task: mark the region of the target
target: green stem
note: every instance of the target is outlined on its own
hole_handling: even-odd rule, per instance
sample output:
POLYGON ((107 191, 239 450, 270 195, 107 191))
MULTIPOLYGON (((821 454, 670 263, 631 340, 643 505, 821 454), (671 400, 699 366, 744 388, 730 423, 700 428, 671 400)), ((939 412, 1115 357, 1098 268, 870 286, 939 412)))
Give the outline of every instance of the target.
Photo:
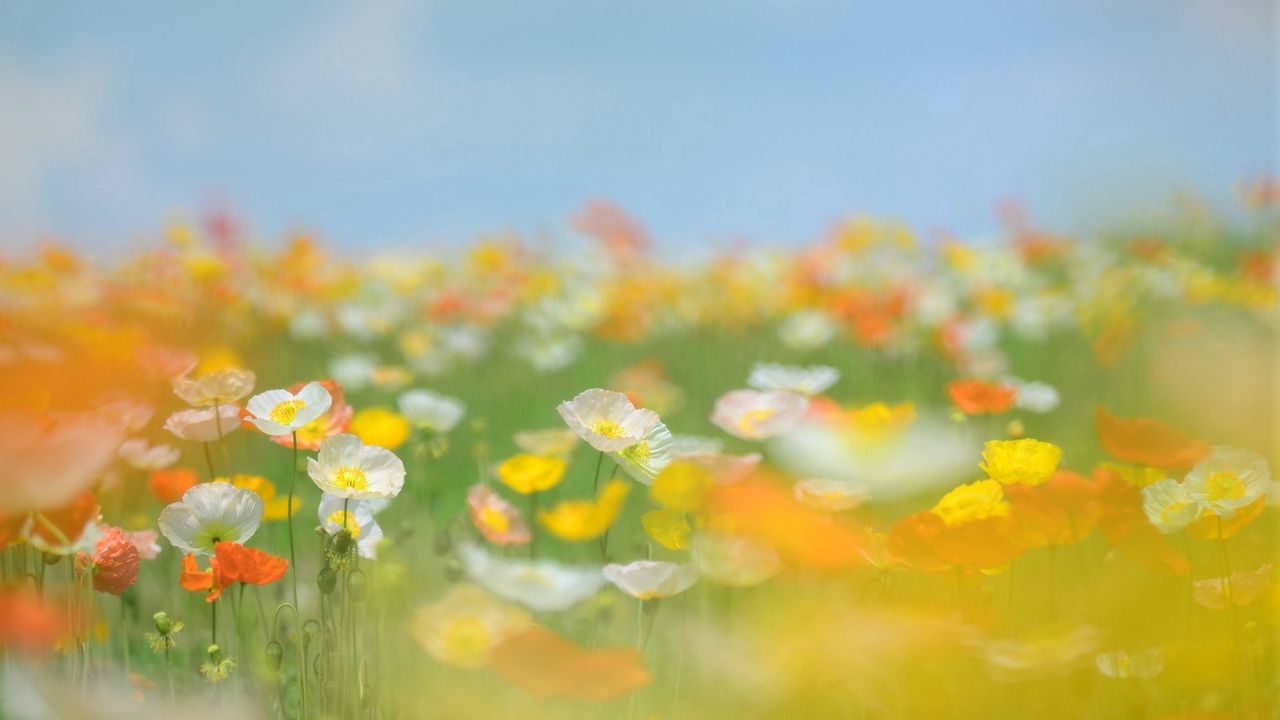
POLYGON ((210 450, 209 443, 202 443, 203 451, 207 466, 210 481, 212 481, 216 478, 216 474, 213 463, 210 450))
POLYGON ((297 569, 293 523, 293 501, 298 470, 298 443, 296 429, 292 434, 293 464, 290 484, 288 493, 287 516, 287 523, 289 539, 290 561, 290 571, 292 582, 292 593, 295 612, 299 606, 298 593, 297 569))

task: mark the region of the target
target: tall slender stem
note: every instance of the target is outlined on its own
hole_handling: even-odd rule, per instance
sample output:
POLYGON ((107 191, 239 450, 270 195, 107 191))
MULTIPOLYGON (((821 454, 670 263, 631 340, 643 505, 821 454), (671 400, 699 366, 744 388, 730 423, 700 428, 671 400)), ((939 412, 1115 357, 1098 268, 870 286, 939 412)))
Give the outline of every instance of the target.
MULTIPOLYGON (((299 608, 298 593, 297 569, 293 523, 293 502, 298 469, 298 442, 296 429, 292 434, 293 462, 291 478, 287 501, 287 526, 289 538, 290 562, 290 572, 292 580, 292 590, 293 602, 295 609, 299 608)), ((299 624, 299 633, 301 629, 299 624)))

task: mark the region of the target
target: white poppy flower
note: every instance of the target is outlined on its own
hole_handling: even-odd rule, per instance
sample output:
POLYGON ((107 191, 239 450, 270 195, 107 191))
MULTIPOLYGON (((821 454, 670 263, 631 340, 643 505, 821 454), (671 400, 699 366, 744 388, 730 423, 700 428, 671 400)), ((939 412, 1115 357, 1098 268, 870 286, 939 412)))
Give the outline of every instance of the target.
POLYGON ((380 447, 363 444, 358 437, 352 434, 339 434, 322 441, 317 457, 308 459, 308 475, 322 491, 341 498, 367 499, 395 497, 402 489, 406 472, 402 461, 392 452, 380 447))
POLYGON ((635 408, 624 394, 600 389, 591 389, 582 392, 572 400, 561 403, 556 409, 568 426, 580 437, 597 450, 604 452, 616 452, 642 441, 644 437, 659 421, 658 415, 651 410, 635 408))
POLYGON ((252 397, 246 405, 251 417, 247 419, 264 433, 271 436, 287 435, 305 426, 326 412, 331 406, 332 398, 328 390, 321 383, 313 382, 306 385, 296 394, 283 389, 270 390, 252 397))
POLYGON ((329 375, 346 389, 351 390, 357 390, 368 386, 372 381, 378 366, 377 358, 367 354, 349 354, 333 358, 329 364, 329 375))
POLYGON ((789 348, 797 350, 812 350, 827 344, 834 337, 836 330, 835 322, 827 315, 818 311, 803 311, 788 316, 780 325, 778 331, 779 338, 789 348))
POLYGON ((1016 407, 1031 412, 1042 414, 1050 412, 1058 407, 1060 403, 1060 395, 1056 388, 1046 383, 1022 380, 1014 377, 1003 377, 1000 382, 1006 386, 1016 389, 1015 402, 1016 407))
POLYGON ((398 399, 397 404, 401 415, 413 425, 439 433, 449 433, 465 415, 466 407, 462 401, 424 389, 414 389, 401 394, 398 399))
POLYGON ((464 569, 471 578, 496 595, 539 612, 562 611, 595 594, 606 581, 599 567, 575 567, 551 561, 532 561, 494 557, 477 545, 467 544, 458 548, 464 569))
POLYGON ((235 405, 222 405, 216 408, 194 408, 175 412, 165 421, 164 428, 181 439, 198 442, 206 443, 215 441, 240 427, 240 408, 235 405))
POLYGON ((1256 452, 1224 446, 1212 446, 1208 455, 1192 468, 1185 478, 1184 487, 1206 510, 1224 518, 1231 518, 1238 509, 1254 502, 1266 492, 1270 477, 1267 460, 1256 452))
POLYGON ((122 443, 118 452, 119 456, 135 469, 143 471, 151 471, 160 470, 170 466, 179 459, 180 451, 172 445, 161 443, 154 445, 149 445, 145 439, 135 438, 122 443))
POLYGON ((216 405, 236 403, 251 393, 257 378, 252 371, 229 368, 214 372, 199 378, 180 377, 173 381, 173 390, 178 397, 194 407, 211 407, 216 405))
POLYGON ((359 555, 367 559, 376 559, 378 545, 383 537, 383 531, 376 521, 375 514, 386 506, 383 500, 348 499, 325 493, 319 503, 318 516, 322 529, 331 536, 346 528, 355 541, 359 555))
POLYGON ((250 538, 258 528, 263 512, 263 501, 257 493, 223 482, 200 483, 187 490, 182 499, 165 507, 159 516, 158 527, 173 546, 185 552, 212 556, 216 542, 223 541, 242 543, 250 538))
POLYGON ((669 464, 673 456, 672 449, 674 439, 664 423, 659 422, 652 427, 639 442, 630 445, 617 452, 609 454, 626 473, 638 482, 649 485, 661 470, 669 464))
POLYGON ((865 484, 855 481, 811 478, 800 481, 794 486, 793 491, 797 500, 808 507, 825 512, 838 512, 855 508, 865 502, 869 497, 869 487, 865 484))
POLYGON ((807 367, 791 366, 773 363, 756 363, 750 373, 747 383, 749 387, 763 391, 785 390, 807 396, 819 395, 836 383, 841 375, 834 367, 820 365, 807 367))
POLYGON ((691 564, 686 563, 682 564, 660 561, 636 561, 625 565, 617 564, 608 564, 603 569, 603 575, 611 583, 627 594, 642 600, 671 597, 686 590, 694 584, 698 577, 697 569, 691 564))
POLYGON ((1162 533, 1168 534, 1180 531, 1201 516, 1203 508, 1194 495, 1181 483, 1173 479, 1165 479, 1147 486, 1142 489, 1144 511, 1152 524, 1162 533))
POLYGON ((804 416, 809 406, 809 399, 791 391, 776 391, 734 390, 722 396, 717 400, 711 421, 730 434, 746 440, 762 440, 784 434, 794 429, 804 416))

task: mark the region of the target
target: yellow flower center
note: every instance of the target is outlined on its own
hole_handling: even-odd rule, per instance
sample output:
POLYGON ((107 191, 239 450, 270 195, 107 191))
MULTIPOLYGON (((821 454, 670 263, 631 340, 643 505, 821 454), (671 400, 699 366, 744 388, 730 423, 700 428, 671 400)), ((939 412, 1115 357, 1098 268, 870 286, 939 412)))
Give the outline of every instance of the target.
POLYGON ((443 642, 445 654, 459 663, 469 666, 478 666, 483 663, 492 641, 492 634, 483 621, 475 617, 461 617, 448 624, 443 634, 443 642))
POLYGON ((333 478, 334 485, 340 488, 361 491, 367 490, 368 486, 368 480, 363 470, 354 466, 346 465, 338 468, 333 478))
POLYGON ((1182 512, 1189 506, 1188 502, 1179 501, 1172 503, 1164 508, 1160 514, 1161 521, 1165 523, 1171 523, 1174 516, 1182 512))
POLYGON ((354 513, 339 510, 329 516, 327 521, 341 528, 344 527, 351 535, 353 539, 359 539, 361 530, 354 513))
POLYGON ((274 406, 269 413, 269 419, 274 422, 281 425, 288 425, 292 423, 296 416, 299 410, 305 407, 306 403, 300 399, 294 398, 294 399, 283 401, 274 406))
POLYGON ((651 454, 651 448, 647 442, 643 441, 627 447, 620 452, 621 456, 634 463, 643 463, 649 461, 651 454))
POLYGON ((775 415, 775 410, 768 408, 758 408, 744 413, 738 422, 739 428, 746 432, 750 432, 754 430, 756 426, 766 421, 775 415))
POLYGON ((591 431, 596 434, 611 439, 615 439, 623 436, 625 431, 620 424, 608 419, 601 418, 594 421, 590 427, 591 431))
POLYGON ((1211 474, 1206 481, 1207 492, 1211 501, 1237 499, 1245 495, 1246 487, 1242 480, 1234 473, 1227 471, 1218 471, 1211 474))
POLYGON ((492 507, 485 507, 480 511, 481 521, 488 527, 498 533, 504 533, 508 531, 510 527, 510 521, 507 515, 500 510, 492 507))

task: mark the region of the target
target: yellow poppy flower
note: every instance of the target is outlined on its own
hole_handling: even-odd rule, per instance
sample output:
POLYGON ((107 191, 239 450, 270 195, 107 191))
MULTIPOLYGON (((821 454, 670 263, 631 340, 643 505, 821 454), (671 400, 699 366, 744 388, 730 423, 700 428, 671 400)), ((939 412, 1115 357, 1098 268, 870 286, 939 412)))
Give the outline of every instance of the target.
POLYGON ((668 509, 683 512, 695 512, 701 509, 712 486, 712 478, 704 468, 691 462, 678 460, 671 463, 656 476, 650 489, 650 495, 654 500, 668 509))
POLYGON ((500 480, 514 491, 523 494, 548 490, 558 484, 563 476, 567 466, 566 461, 558 457, 521 453, 508 458, 497 467, 497 474, 500 480))
POLYGON ((402 415, 380 406, 359 410, 352 419, 349 431, 357 436, 364 444, 379 446, 393 451, 399 448, 408 438, 411 432, 411 425, 402 415))
POLYGON ((987 473, 990 478, 1004 485, 1014 484, 1037 485, 1046 481, 1056 472, 1062 453, 1061 449, 1051 443, 1028 438, 1013 440, 998 440, 988 441, 985 445, 983 455, 984 462, 978 466, 987 473))
POLYGON ((595 500, 578 500, 561 502, 550 510, 539 513, 539 522, 560 539, 574 541, 595 539, 603 535, 618 517, 630 489, 630 483, 616 479, 608 482, 595 500))
POLYGON ((679 511, 665 508, 645 513, 641 519, 642 525, 651 538, 660 545, 670 550, 685 550, 690 548, 689 540, 692 529, 685 515, 679 511))
POLYGON ((996 480, 982 480, 960 486, 945 494, 930 511, 941 518, 948 525, 956 525, 992 517, 1008 516, 1011 505, 1005 500, 1002 486, 996 480))

